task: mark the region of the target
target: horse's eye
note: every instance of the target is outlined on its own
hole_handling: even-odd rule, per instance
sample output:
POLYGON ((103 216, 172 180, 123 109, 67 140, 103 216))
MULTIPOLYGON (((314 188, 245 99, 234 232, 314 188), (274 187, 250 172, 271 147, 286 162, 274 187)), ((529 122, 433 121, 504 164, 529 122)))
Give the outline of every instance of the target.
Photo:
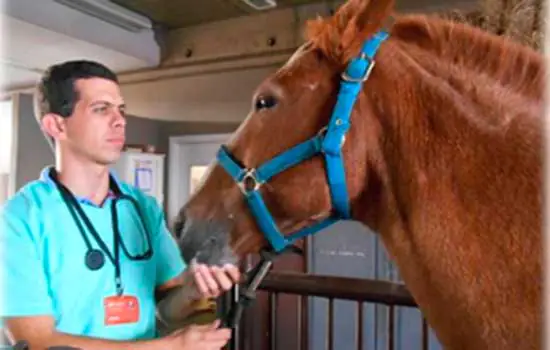
POLYGON ((255 107, 256 111, 259 111, 263 109, 269 109, 273 107, 277 104, 277 100, 272 96, 261 96, 256 99, 255 103, 255 107))

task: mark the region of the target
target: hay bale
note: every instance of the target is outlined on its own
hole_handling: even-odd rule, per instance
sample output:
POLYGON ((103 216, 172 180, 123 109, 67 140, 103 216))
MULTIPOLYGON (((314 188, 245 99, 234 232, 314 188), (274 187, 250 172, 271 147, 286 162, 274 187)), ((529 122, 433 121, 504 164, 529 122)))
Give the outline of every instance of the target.
POLYGON ((456 10, 440 14, 445 18, 464 23, 469 23, 492 33, 499 35, 504 35, 534 48, 538 50, 542 50, 543 33, 545 23, 545 19, 543 13, 543 0, 482 0, 480 3, 480 10, 469 12, 463 12, 456 10))

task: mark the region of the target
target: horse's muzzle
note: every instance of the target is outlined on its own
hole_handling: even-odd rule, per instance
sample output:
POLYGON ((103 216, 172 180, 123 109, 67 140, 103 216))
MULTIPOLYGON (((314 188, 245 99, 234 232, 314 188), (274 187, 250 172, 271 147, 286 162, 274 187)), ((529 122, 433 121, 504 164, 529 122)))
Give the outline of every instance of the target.
POLYGON ((187 264, 196 263, 222 266, 226 264, 231 264, 236 265, 239 258, 235 255, 230 246, 230 234, 232 225, 220 221, 212 220, 200 220, 181 216, 178 222, 176 235, 178 238, 178 242, 182 256, 187 264))

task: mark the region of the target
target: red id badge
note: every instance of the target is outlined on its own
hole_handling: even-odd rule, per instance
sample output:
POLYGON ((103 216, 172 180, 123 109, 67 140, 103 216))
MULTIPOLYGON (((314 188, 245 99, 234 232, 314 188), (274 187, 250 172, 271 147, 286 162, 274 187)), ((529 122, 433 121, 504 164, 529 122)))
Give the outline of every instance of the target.
POLYGON ((125 295, 118 296, 114 296, 106 297, 104 300, 104 308, 105 320, 104 318, 105 325, 116 325, 121 324, 134 323, 139 320, 139 303, 137 298, 133 296, 125 295))

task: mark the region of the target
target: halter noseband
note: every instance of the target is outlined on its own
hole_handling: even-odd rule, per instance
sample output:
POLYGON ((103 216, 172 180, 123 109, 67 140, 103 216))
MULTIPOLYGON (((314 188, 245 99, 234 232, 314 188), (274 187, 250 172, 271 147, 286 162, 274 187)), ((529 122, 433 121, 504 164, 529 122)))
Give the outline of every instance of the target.
POLYGON ((229 151, 225 145, 221 146, 217 154, 217 158, 220 164, 237 183, 247 201, 258 226, 265 236, 274 252, 280 252, 297 240, 304 237, 315 233, 340 220, 350 218, 350 207, 346 183, 344 163, 341 150, 350 125, 350 119, 353 106, 362 87, 362 83, 367 80, 374 66, 374 57, 382 42, 388 38, 388 32, 380 31, 365 42, 359 56, 351 60, 341 77, 341 83, 337 101, 332 114, 329 124, 315 136, 274 157, 256 168, 250 169, 245 168, 229 151), (261 186, 274 176, 320 153, 323 154, 326 161, 326 169, 334 214, 330 217, 311 226, 302 229, 285 237, 279 230, 260 193, 261 186))

